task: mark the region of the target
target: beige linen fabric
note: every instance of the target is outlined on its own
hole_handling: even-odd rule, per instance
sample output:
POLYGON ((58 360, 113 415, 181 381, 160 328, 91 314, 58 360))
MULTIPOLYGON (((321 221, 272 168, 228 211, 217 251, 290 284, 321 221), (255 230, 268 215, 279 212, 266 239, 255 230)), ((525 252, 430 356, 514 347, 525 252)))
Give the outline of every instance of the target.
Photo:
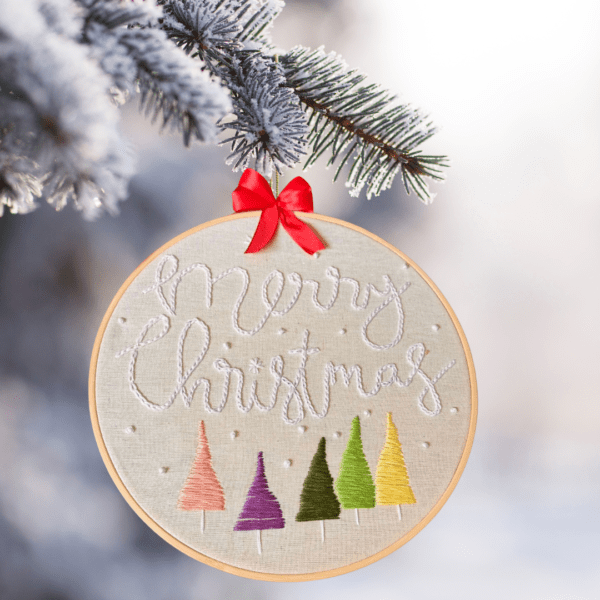
MULTIPOLYGON (((123 294, 110 317, 101 342, 96 369, 97 416, 103 440, 120 479, 143 510, 164 530, 199 553, 236 567, 262 573, 285 574, 312 573, 347 566, 385 549, 418 525, 445 492, 464 453, 471 413, 471 392, 466 354, 448 312, 425 280, 398 255, 366 235, 334 222, 309 220, 329 246, 315 258, 304 253, 280 227, 271 246, 252 256, 243 253, 257 225, 257 216, 222 222, 185 237, 148 264, 123 294), (210 333, 209 350, 186 382, 188 392, 198 377, 211 381, 210 403, 213 408, 221 403, 224 375, 213 366, 220 357, 244 373, 243 400, 246 405, 255 379, 260 402, 269 404, 274 381, 269 368, 273 357, 282 356, 284 377, 295 379, 302 356, 288 352, 301 347, 305 330, 309 331, 308 345, 320 351, 307 357, 306 370, 308 390, 316 411, 322 410, 325 364, 361 365, 365 389, 373 388, 377 371, 386 364, 397 364, 399 379, 406 380, 414 367, 406 359, 408 347, 423 343, 426 353, 420 367, 432 379, 454 360, 453 366, 435 383, 442 409, 435 417, 424 413, 417 402, 425 384, 418 374, 407 387, 389 385, 370 398, 359 395, 354 376, 347 388, 340 373, 332 390, 327 416, 315 419, 308 410, 299 424, 286 424, 281 413, 288 389, 282 384, 273 410, 241 412, 235 402, 236 374, 231 375, 229 394, 222 412, 211 414, 203 406, 203 386, 199 385, 188 408, 179 393, 169 408, 157 411, 146 408, 130 389, 129 370, 134 346, 147 322, 156 317, 162 319, 146 331, 145 342, 158 335, 168 318, 169 330, 163 337, 138 349, 134 380, 146 400, 158 405, 166 403, 178 385, 177 351, 180 333, 190 319, 202 319, 210 333), (342 510, 341 519, 325 521, 325 542, 318 522, 295 522, 303 482, 321 436, 326 436, 328 465, 335 479, 354 416, 360 416, 364 449, 373 477, 385 438, 387 411, 393 414, 417 504, 402 506, 402 521, 392 505, 359 510, 360 525, 356 525, 355 510, 342 510), (275 311, 284 309, 292 302, 295 286, 287 277, 291 273, 320 282, 319 301, 325 305, 332 297, 333 280, 325 272, 335 266, 341 276, 358 280, 363 288, 369 283, 383 291, 388 276, 398 291, 409 281, 410 285, 400 296, 404 314, 404 329, 400 342, 392 348, 376 351, 365 342, 360 331, 368 317, 386 298, 373 294, 365 310, 351 308, 353 284, 341 281, 337 299, 329 310, 317 310, 312 301, 312 284, 305 284, 296 303, 283 317, 272 314, 254 335, 242 335, 234 329, 232 316, 244 279, 237 271, 213 283, 212 306, 206 307, 206 275, 200 268, 184 275, 176 289, 174 315, 167 310, 175 275, 156 289, 144 292, 156 284, 157 266, 167 254, 176 258, 178 274, 196 262, 209 266, 213 278, 235 266, 248 270, 249 290, 239 309, 239 327, 250 331, 267 312, 261 291, 265 278, 276 269, 287 278, 275 311), (200 527, 200 513, 177 510, 177 499, 195 457, 199 421, 204 420, 215 470, 226 495, 226 511, 206 511, 204 534, 200 527), (257 553, 256 531, 237 532, 233 530, 254 477, 258 452, 263 450, 268 484, 280 503, 286 523, 285 529, 262 531, 263 555, 257 553), (258 358, 265 367, 253 374, 249 363, 258 358)), ((398 310, 393 300, 373 320, 366 331, 371 342, 382 346, 393 341, 398 325, 398 310)), ((188 330, 183 352, 183 371, 191 367, 207 341, 197 323, 188 330)), ((175 258, 168 258, 159 275, 164 279, 175 266, 175 258)), ((268 302, 276 296, 277 280, 268 284, 268 302)), ((423 401, 427 411, 435 408, 431 393, 423 401)), ((295 403, 290 404, 290 417, 297 415, 295 403)), ((382 375, 385 382, 392 375, 389 370, 382 375)))

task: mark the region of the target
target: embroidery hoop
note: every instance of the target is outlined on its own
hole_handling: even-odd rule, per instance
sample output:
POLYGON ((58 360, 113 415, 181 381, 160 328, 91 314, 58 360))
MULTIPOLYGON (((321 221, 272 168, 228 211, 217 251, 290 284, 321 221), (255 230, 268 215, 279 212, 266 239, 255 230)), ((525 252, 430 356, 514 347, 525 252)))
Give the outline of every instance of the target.
POLYGON ((459 337, 467 362, 470 387, 470 417, 467 437, 460 459, 447 488, 423 519, 397 541, 378 552, 362 560, 337 568, 303 574, 282 574, 258 572, 233 566, 205 555, 185 544, 161 527, 138 503, 120 477, 111 458, 100 428, 96 399, 96 383, 97 367, 101 344, 108 324, 120 300, 133 281, 154 259, 181 240, 202 230, 228 221, 260 217, 260 211, 234 214, 204 223, 183 233, 164 244, 139 265, 123 284, 108 307, 98 331, 92 351, 89 380, 89 397, 91 418, 94 433, 102 458, 111 477, 124 498, 144 523, 167 542, 185 554, 199 561, 228 573, 252 579, 279 582, 294 582, 318 580, 348 573, 371 564, 392 553, 410 540, 426 526, 440 510, 454 490, 465 468, 473 443, 477 418, 477 388, 473 360, 465 335, 455 314, 448 302, 433 282, 418 265, 396 248, 367 230, 336 218, 312 213, 296 213, 305 221, 322 221, 348 228, 372 239, 397 255, 419 274, 435 294, 447 312, 459 337))

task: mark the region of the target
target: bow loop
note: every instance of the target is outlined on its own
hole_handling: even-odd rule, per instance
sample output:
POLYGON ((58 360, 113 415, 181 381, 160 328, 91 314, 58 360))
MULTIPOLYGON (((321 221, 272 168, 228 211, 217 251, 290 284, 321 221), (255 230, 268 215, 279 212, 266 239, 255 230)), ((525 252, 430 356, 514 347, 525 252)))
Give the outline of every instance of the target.
POLYGON ((258 225, 252 240, 245 253, 256 253, 269 243, 275 234, 279 220, 294 241, 310 255, 326 247, 307 224, 297 218, 293 211, 313 212, 313 200, 312 191, 309 184, 301 177, 294 178, 282 191, 276 199, 269 185, 264 177, 252 169, 246 169, 242 175, 238 186, 232 195, 233 199, 233 207, 235 212, 244 212, 256 210, 262 211, 258 225))
POLYGON ((279 195, 277 200, 280 206, 283 206, 286 210, 291 211, 313 212, 313 199, 312 190, 309 184, 301 177, 296 177, 285 187, 279 195))
POLYGON ((257 172, 252 169, 246 169, 242 175, 238 186, 232 195, 233 199, 233 208, 235 212, 243 212, 257 210, 262 210, 276 204, 276 200, 266 179, 257 172))

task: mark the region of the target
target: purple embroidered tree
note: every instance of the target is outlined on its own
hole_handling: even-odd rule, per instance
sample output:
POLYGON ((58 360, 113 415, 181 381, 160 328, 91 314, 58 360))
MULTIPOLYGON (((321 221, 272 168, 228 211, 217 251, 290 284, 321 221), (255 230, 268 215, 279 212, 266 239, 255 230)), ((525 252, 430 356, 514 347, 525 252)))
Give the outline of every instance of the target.
POLYGON ((244 531, 257 530, 258 553, 262 554, 261 531, 267 529, 280 529, 285 527, 285 522, 280 505, 276 497, 269 489, 264 467, 263 452, 258 452, 257 470, 254 480, 248 492, 245 504, 234 528, 235 531, 244 531))

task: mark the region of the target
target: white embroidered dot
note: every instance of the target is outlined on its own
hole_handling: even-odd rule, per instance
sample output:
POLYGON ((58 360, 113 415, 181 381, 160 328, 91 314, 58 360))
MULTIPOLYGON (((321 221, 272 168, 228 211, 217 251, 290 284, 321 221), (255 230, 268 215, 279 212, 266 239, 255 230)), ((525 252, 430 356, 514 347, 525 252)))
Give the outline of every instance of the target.
POLYGON ((372 413, 373 412, 369 409, 364 411, 364 416, 366 417, 370 417, 372 413))
POLYGON ((120 325, 122 325, 126 323, 126 319, 123 317, 119 317, 117 320, 120 325))
POLYGON ((339 332, 340 335, 345 335, 347 332, 348 331, 344 328, 342 328, 339 332))
POLYGON ((129 434, 133 434, 136 430, 136 428, 133 424, 125 429, 125 433, 129 434))
POLYGON ((307 427, 305 426, 299 426, 298 428, 298 432, 300 433, 304 433, 307 429, 307 427))
POLYGON ((318 259, 320 255, 320 253, 319 252, 315 252, 313 255, 314 260, 315 259, 318 259))
POLYGON ((235 439, 239 434, 239 432, 235 430, 230 433, 230 435, 231 439, 235 439))
POLYGON ((404 262, 402 266, 400 267, 403 269, 407 269, 409 268, 409 264, 405 262, 404 262))
POLYGON ((428 448, 430 447, 430 443, 428 442, 423 442, 422 444, 423 448, 427 449, 428 448))
POLYGON ((159 472, 161 474, 166 474, 168 472, 169 468, 170 467, 166 467, 162 466, 164 467, 160 467, 159 472))
POLYGON ((441 326, 439 324, 435 324, 432 326, 432 330, 436 332, 440 330, 441 326))
POLYGON ((341 432, 337 431, 332 435, 336 438, 340 438, 341 436, 341 432))
POLYGON ((458 413, 458 408, 456 407, 452 407, 450 410, 451 413, 454 414, 458 413))
POLYGON ((290 468, 292 464, 292 461, 289 459, 288 459, 284 461, 283 466, 286 468, 290 468))
POLYGON ((277 335, 282 335, 286 333, 288 331, 284 328, 280 328, 277 333, 279 334, 277 335))
POLYGON ((225 342, 223 345, 224 349, 228 350, 229 349, 230 349, 232 345, 231 344, 230 342, 225 342))
POLYGON ((253 374, 258 374, 263 367, 264 369, 264 365, 260 359, 256 358, 250 360, 249 367, 249 371, 253 374))

